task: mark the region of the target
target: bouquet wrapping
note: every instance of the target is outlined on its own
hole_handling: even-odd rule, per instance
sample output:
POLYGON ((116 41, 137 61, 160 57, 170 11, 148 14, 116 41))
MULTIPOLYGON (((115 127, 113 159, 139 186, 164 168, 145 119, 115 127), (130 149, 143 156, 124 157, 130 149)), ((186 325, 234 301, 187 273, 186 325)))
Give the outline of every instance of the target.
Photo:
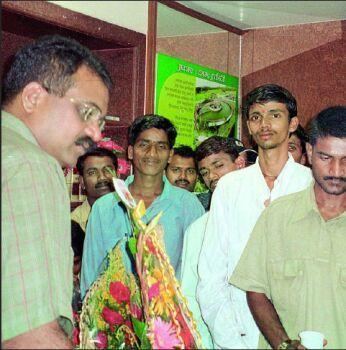
POLYGON ((192 315, 187 306, 187 302, 181 291, 180 285, 175 276, 174 270, 165 251, 163 240, 164 230, 158 223, 162 213, 158 214, 147 226, 142 220, 146 210, 143 201, 136 203, 122 180, 113 178, 114 185, 118 196, 126 206, 132 226, 132 236, 119 242, 107 256, 107 266, 104 271, 93 284, 86 295, 80 317, 79 348, 88 349, 103 349, 107 348, 122 349, 186 349, 201 348, 201 340, 192 315), (134 273, 128 270, 124 261, 125 253, 129 256, 135 267, 134 273))

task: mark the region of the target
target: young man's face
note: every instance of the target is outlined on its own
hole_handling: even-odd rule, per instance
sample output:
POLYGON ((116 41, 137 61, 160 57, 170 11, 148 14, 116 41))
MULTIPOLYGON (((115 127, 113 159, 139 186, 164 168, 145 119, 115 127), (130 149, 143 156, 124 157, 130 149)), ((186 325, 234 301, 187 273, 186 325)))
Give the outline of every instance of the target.
POLYGON ((64 97, 60 97, 41 90, 43 98, 35 113, 38 122, 33 127, 33 131, 40 145, 45 151, 58 160, 61 166, 73 166, 76 164, 78 157, 84 154, 89 146, 94 142, 98 142, 101 138, 101 132, 98 120, 90 121, 84 121, 83 116, 86 110, 90 110, 99 111, 94 115, 99 115, 98 119, 102 119, 106 113, 108 105, 109 96, 107 88, 99 77, 83 65, 72 75, 73 85, 67 91, 64 97))
POLYGON ((226 153, 221 151, 221 152, 210 155, 198 162, 198 168, 201 175, 206 185, 212 192, 215 190, 217 183, 222 176, 230 172, 239 169, 236 163, 232 161, 230 155, 226 153))
POLYGON ((273 149, 278 147, 284 143, 287 142, 289 133, 295 131, 298 124, 298 120, 295 116, 289 123, 289 113, 285 104, 271 101, 263 104, 256 103, 251 106, 249 110, 249 118, 247 122, 249 131, 257 145, 262 149, 273 149))
POLYGON ((197 179, 197 172, 194 159, 192 157, 188 158, 182 157, 179 155, 173 155, 171 160, 167 167, 166 171, 166 175, 171 184, 182 188, 192 192, 194 189, 197 179))
POLYGON ((170 148, 166 132, 162 129, 150 128, 140 133, 137 138, 134 145, 128 147, 128 158, 132 160, 135 174, 138 173, 143 175, 162 176, 167 164, 171 157, 173 152, 170 148))
POLYGON ((313 175, 317 186, 325 193, 333 195, 343 195, 346 191, 346 138, 339 138, 328 136, 317 140, 317 142, 312 148, 310 144, 307 144, 307 152, 312 168, 313 175))
POLYGON ((90 156, 85 159, 84 163, 83 174, 81 181, 85 188, 89 202, 93 202, 100 197, 110 192, 114 191, 112 179, 113 175, 112 172, 116 173, 117 169, 115 169, 112 159, 109 157, 90 156))
POLYGON ((295 134, 293 134, 289 137, 288 148, 288 149, 291 154, 296 162, 301 164, 304 165, 306 164, 306 156, 303 152, 301 141, 295 134))

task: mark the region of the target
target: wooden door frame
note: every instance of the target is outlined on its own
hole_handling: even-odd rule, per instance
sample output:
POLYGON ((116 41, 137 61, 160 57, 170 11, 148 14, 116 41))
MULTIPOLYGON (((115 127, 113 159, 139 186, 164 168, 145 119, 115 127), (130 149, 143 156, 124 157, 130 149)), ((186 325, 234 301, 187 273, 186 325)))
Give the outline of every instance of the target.
POLYGON ((46 1, 2 1, 1 7, 9 12, 35 19, 41 22, 46 23, 67 29, 71 31, 89 36, 93 39, 106 41, 119 47, 132 49, 134 62, 133 73, 134 98, 133 101, 133 119, 139 115, 143 114, 144 108, 145 70, 146 48, 146 35, 83 14, 67 9, 46 1))

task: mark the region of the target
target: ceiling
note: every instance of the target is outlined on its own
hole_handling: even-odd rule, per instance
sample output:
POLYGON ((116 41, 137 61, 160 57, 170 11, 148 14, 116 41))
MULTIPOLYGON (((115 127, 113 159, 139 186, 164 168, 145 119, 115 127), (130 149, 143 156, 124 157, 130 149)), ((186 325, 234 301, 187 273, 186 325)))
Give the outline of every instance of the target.
MULTIPOLYGON (((176 1, 181 4, 194 10, 233 26, 243 30, 250 29, 292 25, 330 21, 346 19, 346 1, 220 1, 216 0, 210 1, 189 1, 176 1)), ((164 36, 202 33, 219 31, 214 26, 206 27, 206 23, 194 19, 188 18, 189 16, 181 14, 178 22, 175 14, 174 19, 167 13, 174 11, 161 4, 165 9, 158 12, 158 32, 159 36, 164 36)))

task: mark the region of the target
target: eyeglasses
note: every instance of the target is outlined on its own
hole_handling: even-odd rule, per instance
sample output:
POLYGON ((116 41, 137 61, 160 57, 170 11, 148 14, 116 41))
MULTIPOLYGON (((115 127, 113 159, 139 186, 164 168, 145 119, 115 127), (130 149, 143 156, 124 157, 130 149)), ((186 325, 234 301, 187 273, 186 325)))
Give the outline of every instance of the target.
POLYGON ((95 105, 85 102, 77 100, 76 99, 71 97, 69 100, 74 106, 75 107, 78 114, 81 119, 86 122, 93 121, 97 121, 99 127, 102 131, 105 125, 105 118, 101 117, 102 113, 100 109, 95 105))

